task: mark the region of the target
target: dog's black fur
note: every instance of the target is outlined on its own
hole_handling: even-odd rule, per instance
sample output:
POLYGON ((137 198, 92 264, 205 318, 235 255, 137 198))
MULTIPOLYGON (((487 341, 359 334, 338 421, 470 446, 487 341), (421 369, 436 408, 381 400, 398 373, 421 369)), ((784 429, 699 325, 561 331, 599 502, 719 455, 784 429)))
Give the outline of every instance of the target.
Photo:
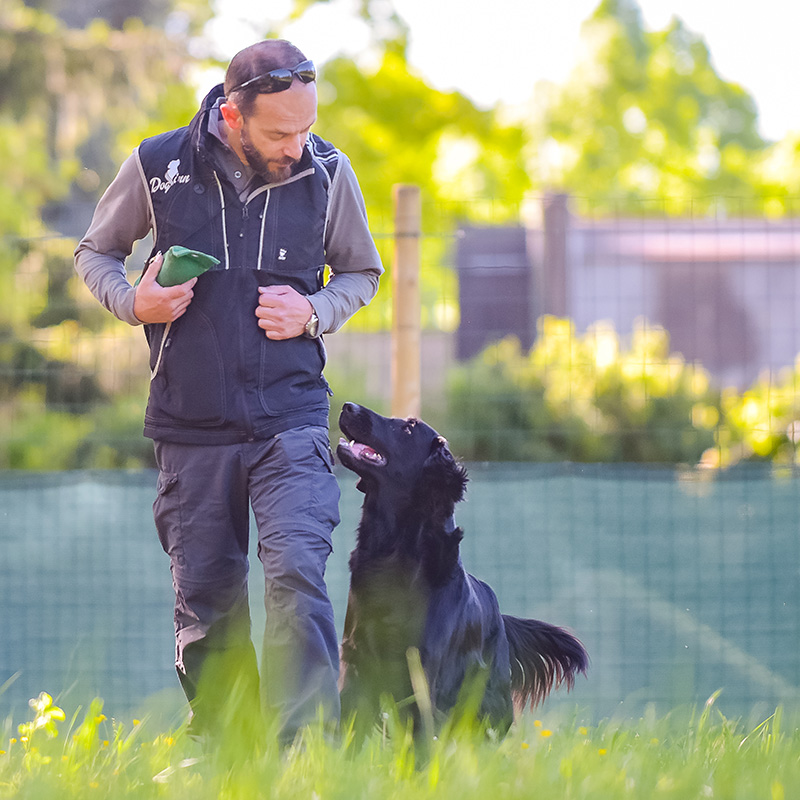
MULTIPOLYGON (((351 582, 341 653, 341 696, 343 720, 355 713, 357 731, 363 735, 378 717, 381 695, 388 695, 399 703, 413 696, 407 656, 409 648, 418 648, 434 711, 443 715, 455 708, 462 690, 473 675, 485 683, 477 715, 494 729, 504 733, 513 721, 514 707, 534 706, 561 684, 571 687, 577 673, 586 673, 588 656, 581 642, 566 630, 546 623, 501 614, 494 590, 465 571, 458 554, 463 531, 454 524, 454 507, 465 495, 467 472, 453 457, 444 438, 421 420, 387 418, 359 405, 345 403, 338 422, 344 438, 336 450, 341 463, 360 477, 358 488, 365 496, 356 545, 350 557, 351 582)), ((419 723, 418 711, 411 701, 412 712, 419 723)))

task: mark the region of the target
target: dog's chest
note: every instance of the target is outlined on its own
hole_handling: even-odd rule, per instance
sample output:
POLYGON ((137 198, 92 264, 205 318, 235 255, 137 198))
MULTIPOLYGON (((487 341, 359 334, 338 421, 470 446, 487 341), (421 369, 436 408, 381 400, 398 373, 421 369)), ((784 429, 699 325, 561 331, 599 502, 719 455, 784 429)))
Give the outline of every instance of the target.
POLYGON ((348 607, 348 618, 352 625, 350 635, 357 641, 357 646, 382 657, 402 656, 403 660, 408 647, 420 647, 427 616, 430 593, 428 587, 420 579, 417 568, 405 568, 393 563, 375 566, 366 574, 355 576, 352 582, 348 607))

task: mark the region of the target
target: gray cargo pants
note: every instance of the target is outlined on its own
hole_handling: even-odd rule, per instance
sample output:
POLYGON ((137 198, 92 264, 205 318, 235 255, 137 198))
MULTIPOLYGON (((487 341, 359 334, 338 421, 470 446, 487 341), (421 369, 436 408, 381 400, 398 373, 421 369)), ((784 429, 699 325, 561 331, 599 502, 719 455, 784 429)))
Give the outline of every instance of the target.
POLYGON ((261 672, 261 699, 269 720, 277 718, 281 740, 290 741, 299 728, 315 720, 320 706, 327 722, 338 723, 338 647, 333 614, 324 579, 326 561, 332 549, 332 530, 338 523, 339 486, 332 471, 333 459, 325 427, 308 426, 284 432, 266 440, 232 445, 192 445, 155 442, 159 477, 154 516, 161 544, 170 558, 175 594, 176 665, 181 683, 193 709, 195 729, 212 732, 227 712, 236 691, 239 703, 257 706, 259 679, 250 632, 250 616, 247 592, 249 523, 249 503, 252 507, 258 531, 258 555, 264 567, 267 618, 261 672), (200 691, 202 674, 209 671, 206 696, 200 691))

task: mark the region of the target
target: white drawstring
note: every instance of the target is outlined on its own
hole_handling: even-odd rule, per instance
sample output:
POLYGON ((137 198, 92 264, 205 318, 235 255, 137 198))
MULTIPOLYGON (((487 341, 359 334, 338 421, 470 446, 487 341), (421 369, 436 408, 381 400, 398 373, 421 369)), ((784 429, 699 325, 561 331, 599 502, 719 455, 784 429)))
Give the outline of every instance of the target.
POLYGON ((268 188, 266 192, 265 204, 262 215, 262 219, 260 235, 259 253, 257 263, 257 269, 261 271, 264 241, 264 235, 267 213, 270 197, 270 191, 268 188))
POLYGON ((170 320, 166 325, 162 337, 158 354, 156 363, 151 372, 150 380, 152 381, 158 373, 165 345, 172 323, 170 320))
MULTIPOLYGON (((230 269, 230 262, 227 236, 226 215, 226 210, 223 187, 215 170, 214 175, 218 188, 221 206, 222 228, 224 249, 225 253, 225 269, 230 269)), ((152 370, 150 380, 154 380, 158 373, 166 344, 167 338, 171 328, 172 320, 166 324, 162 337, 156 362, 152 370)), ((262 221, 262 248, 263 246, 263 231, 264 227, 262 221)), ((260 254, 259 256, 259 265, 260 263, 260 254)))
POLYGON ((223 189, 219 178, 215 170, 214 175, 218 188, 221 205, 222 228, 223 236, 223 242, 225 254, 225 268, 226 270, 230 269, 230 263, 226 224, 226 209, 223 189))

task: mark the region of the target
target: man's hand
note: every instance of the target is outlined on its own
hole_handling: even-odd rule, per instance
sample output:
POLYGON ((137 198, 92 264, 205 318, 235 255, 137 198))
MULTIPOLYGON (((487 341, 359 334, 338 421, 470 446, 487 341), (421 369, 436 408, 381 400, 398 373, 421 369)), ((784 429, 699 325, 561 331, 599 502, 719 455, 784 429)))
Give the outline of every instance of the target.
POLYGON ((156 277, 159 272, 163 262, 163 255, 159 252, 151 261, 149 266, 143 275, 135 291, 134 304, 134 314, 142 323, 165 323, 174 321, 184 314, 193 297, 193 288, 197 280, 196 276, 183 284, 169 287, 162 287, 156 281, 156 277))
POLYGON ((279 285, 277 286, 259 286, 259 303, 255 312, 259 326, 265 331, 267 338, 278 340, 294 338, 303 334, 306 324, 310 319, 313 308, 310 302, 305 296, 300 294, 290 286, 279 285))

